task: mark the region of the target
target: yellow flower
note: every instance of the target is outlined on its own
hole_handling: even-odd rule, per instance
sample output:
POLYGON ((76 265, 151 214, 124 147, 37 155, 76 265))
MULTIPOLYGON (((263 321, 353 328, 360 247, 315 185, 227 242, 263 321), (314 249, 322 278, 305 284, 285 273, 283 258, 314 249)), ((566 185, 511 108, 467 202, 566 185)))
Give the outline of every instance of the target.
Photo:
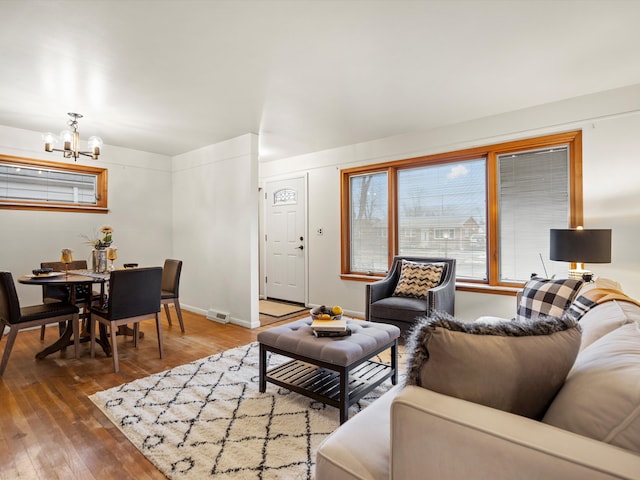
POLYGON ((94 230, 94 236, 81 235, 88 241, 86 243, 92 246, 97 249, 101 249, 110 246, 113 240, 112 236, 113 232, 113 228, 111 226, 105 225, 98 230, 94 230))

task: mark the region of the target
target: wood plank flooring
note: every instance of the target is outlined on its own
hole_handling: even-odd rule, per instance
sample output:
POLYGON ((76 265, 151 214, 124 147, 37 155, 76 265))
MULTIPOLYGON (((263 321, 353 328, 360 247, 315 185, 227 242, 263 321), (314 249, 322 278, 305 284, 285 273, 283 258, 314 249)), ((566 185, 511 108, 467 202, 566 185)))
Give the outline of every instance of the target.
MULTIPOLYGON (((147 321, 140 324, 145 336, 134 350, 130 337, 119 338, 120 373, 113 373, 112 358, 107 358, 99 348, 94 359, 90 358, 88 344, 81 344, 81 358, 73 359, 73 348, 68 348, 66 353, 55 353, 42 360, 35 360, 34 354, 57 338, 57 327, 48 328, 44 343, 39 342, 40 329, 19 333, 8 366, 0 383, 0 480, 26 479, 141 480, 165 478, 120 432, 88 399, 88 395, 225 350, 254 341, 260 330, 291 321, 290 317, 276 324, 252 330, 230 324, 224 325, 183 310, 186 333, 182 334, 172 309, 173 326, 169 327, 163 312, 162 317, 165 359, 159 359, 154 321, 147 321)), ((0 344, 0 353, 4 349, 6 338, 0 344)), ((293 318, 303 318, 305 314, 293 318)))

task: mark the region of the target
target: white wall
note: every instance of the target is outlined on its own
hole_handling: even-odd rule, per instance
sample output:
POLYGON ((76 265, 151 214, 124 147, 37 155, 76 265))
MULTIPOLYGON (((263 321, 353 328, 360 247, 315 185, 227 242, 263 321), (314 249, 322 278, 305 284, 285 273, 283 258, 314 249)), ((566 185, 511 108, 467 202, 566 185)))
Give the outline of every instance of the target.
MULTIPOLYGON (((97 164, 109 168, 109 213, 105 215, 76 213, 0 210, 0 268, 19 274, 28 273, 42 261, 59 259, 61 248, 73 248, 75 258, 88 258, 90 250, 80 237, 105 224, 113 226, 120 264, 131 261, 144 265, 160 265, 167 256, 184 259, 180 298, 185 308, 205 314, 211 309, 229 312, 234 322, 249 327, 258 326, 258 223, 259 203, 258 185, 270 180, 308 174, 308 278, 309 304, 341 304, 349 314, 364 315, 364 283, 340 280, 340 235, 339 172, 341 168, 460 149, 473 146, 582 128, 583 134, 584 211, 586 228, 613 228, 612 264, 590 266, 595 273, 618 280, 629 294, 640 299, 640 254, 635 244, 640 232, 640 163, 636 158, 640 149, 640 85, 629 87, 424 132, 408 134, 258 165, 257 135, 250 134, 172 158, 166 156, 106 145, 97 164), (322 227, 324 235, 315 234, 322 227)), ((513 316, 515 307, 513 296, 456 292, 456 315, 467 320, 482 315, 513 316)), ((40 132, 0 126, 0 152, 4 154, 57 161, 62 157, 42 150, 40 132)), ((38 287, 17 285, 24 306, 41 300, 38 287)))
MULTIPOLYGON (((339 169, 454 150, 577 129, 583 129, 584 218, 586 228, 613 228, 612 264, 589 266, 596 274, 620 281, 628 294, 640 299, 640 255, 636 245, 640 230, 640 188, 638 184, 640 165, 637 159, 640 148, 640 84, 621 89, 573 99, 424 132, 407 134, 262 164, 260 168, 260 180, 263 184, 271 179, 308 173, 309 182, 308 205, 309 304, 341 304, 349 314, 364 314, 364 283, 340 279, 340 192, 339 169), (315 233, 321 226, 324 232, 322 237, 315 233)), ((456 315, 464 319, 473 319, 482 315, 512 317, 515 313, 515 299, 511 296, 457 291, 456 296, 456 315)))
POLYGON ((174 157, 173 162, 173 190, 174 194, 173 221, 174 255, 184 261, 180 289, 181 303, 185 308, 206 315, 210 309, 231 313, 231 322, 248 327, 259 327, 258 296, 258 212, 259 206, 258 183, 258 139, 256 135, 249 134, 174 157))
MULTIPOLYGON (((16 278, 38 267, 41 261, 58 261, 62 248, 71 248, 75 259, 88 259, 91 249, 80 235, 88 235, 103 225, 111 225, 114 229, 114 243, 118 248, 118 258, 116 265, 135 261, 142 266, 162 265, 164 259, 172 253, 172 220, 170 215, 172 203, 172 177, 170 157, 162 155, 105 145, 99 160, 79 159, 78 163, 89 164, 107 167, 109 184, 109 213, 100 214, 38 211, 0 210, 0 269, 11 271, 16 278)), ((44 153, 40 132, 0 126, 0 153, 22 157, 67 162, 59 152, 44 153)), ((39 287, 16 284, 22 306, 41 302, 41 291, 39 287)))
MULTIPOLYGON (((184 261, 181 282, 181 302, 184 308, 206 315, 210 309, 229 312, 234 323, 249 327, 259 326, 258 299, 258 140, 256 135, 246 135, 172 158, 167 156, 105 145, 99 160, 79 159, 79 163, 108 167, 109 195, 109 213, 101 214, 38 211, 0 210, 0 269, 12 271, 15 278, 38 267, 41 261, 57 261, 62 248, 73 248, 75 259, 89 259, 91 249, 81 236, 90 234, 105 224, 114 227, 114 243, 118 248, 117 266, 134 261, 142 266, 162 265, 165 258, 178 258, 184 261)), ((40 132, 0 126, 0 153, 9 155, 53 161, 63 161, 61 153, 44 153, 40 132)), ((23 306, 41 302, 41 288, 16 284, 23 306)))

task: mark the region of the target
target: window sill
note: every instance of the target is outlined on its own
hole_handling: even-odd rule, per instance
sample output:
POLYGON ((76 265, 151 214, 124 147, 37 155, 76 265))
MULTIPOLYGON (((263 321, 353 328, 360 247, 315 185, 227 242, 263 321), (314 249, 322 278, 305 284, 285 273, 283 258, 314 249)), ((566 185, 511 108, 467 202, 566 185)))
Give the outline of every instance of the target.
POLYGON ((34 204, 11 202, 4 202, 0 202, 0 209, 25 210, 59 211, 70 212, 90 213, 105 214, 109 212, 108 208, 102 207, 78 206, 57 204, 59 205, 41 204, 34 204))
POLYGON ((372 275, 350 274, 341 274, 340 277, 343 280, 355 281, 366 282, 373 282, 381 280, 387 277, 384 275, 372 275))
MULTIPOLYGON (((456 291, 474 292, 476 293, 493 294, 515 296, 522 287, 520 286, 496 286, 479 283, 456 281, 456 291)), ((384 276, 349 274, 341 274, 340 278, 343 280, 363 282, 375 282, 387 278, 384 276)))
POLYGON ((522 287, 518 286, 509 287, 507 286, 499 286, 467 282, 462 282, 456 281, 456 290, 459 291, 502 295, 515 296, 522 287))

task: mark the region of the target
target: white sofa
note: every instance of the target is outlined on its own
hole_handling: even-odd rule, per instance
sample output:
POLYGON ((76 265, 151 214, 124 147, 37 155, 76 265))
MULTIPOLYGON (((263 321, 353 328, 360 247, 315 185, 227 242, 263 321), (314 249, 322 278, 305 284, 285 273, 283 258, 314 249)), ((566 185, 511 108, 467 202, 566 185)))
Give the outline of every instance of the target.
POLYGON ((519 479, 560 480, 619 479, 640 480, 640 346, 640 307, 633 303, 615 300, 600 304, 585 314, 580 323, 582 330, 580 351, 572 369, 541 422, 438 393, 417 386, 395 387, 332 433, 318 448, 315 480, 365 479, 369 480, 464 479, 510 480, 519 479))

